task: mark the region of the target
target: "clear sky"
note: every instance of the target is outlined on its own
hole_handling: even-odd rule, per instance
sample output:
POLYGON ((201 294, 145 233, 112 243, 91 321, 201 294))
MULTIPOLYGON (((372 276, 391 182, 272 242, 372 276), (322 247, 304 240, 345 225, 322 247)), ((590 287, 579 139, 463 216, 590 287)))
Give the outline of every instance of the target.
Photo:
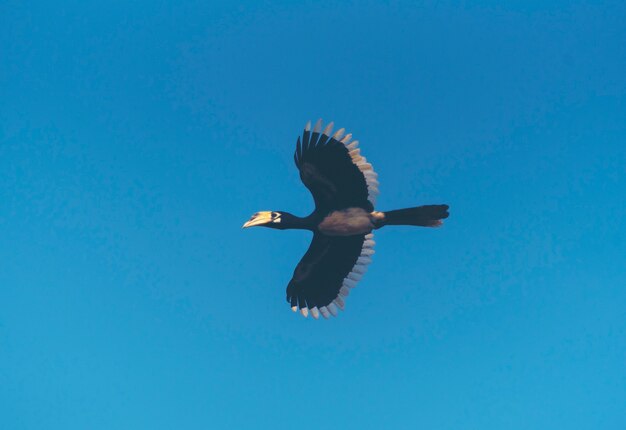
POLYGON ((314 429, 625 429, 626 425, 626 9, 623 2, 240 2, 116 1, 26 2, 9 0, 0 7, 0 429, 314 429), (321 117, 351 131, 380 176, 379 210, 448 202, 452 214, 441 229, 387 228, 378 232, 375 260, 338 319, 315 321, 292 314, 285 300, 285 288, 311 237, 307 232, 240 228, 257 210, 285 210, 305 216, 314 206, 293 165, 294 144, 307 120, 321 117))

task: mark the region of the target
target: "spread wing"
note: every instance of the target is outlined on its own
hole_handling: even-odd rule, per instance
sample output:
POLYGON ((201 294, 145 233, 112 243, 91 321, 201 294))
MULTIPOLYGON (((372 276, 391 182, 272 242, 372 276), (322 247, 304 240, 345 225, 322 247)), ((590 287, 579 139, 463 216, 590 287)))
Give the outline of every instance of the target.
POLYGON ((372 166, 360 153, 357 140, 350 143, 351 134, 344 135, 344 129, 340 129, 331 137, 333 122, 329 123, 323 131, 320 119, 311 132, 310 121, 306 126, 303 133, 302 140, 298 138, 294 159, 302 181, 312 194, 318 211, 327 211, 355 207, 359 207, 369 211, 373 210, 378 191, 377 174, 373 171, 372 166))
POLYGON ((320 313, 326 318, 337 315, 337 307, 343 309, 345 305, 345 299, 364 274, 374 252, 373 234, 353 236, 326 236, 316 232, 309 248, 297 266, 287 288, 287 299, 295 313, 299 308, 303 316, 308 316, 309 310, 315 319, 319 318, 320 313))

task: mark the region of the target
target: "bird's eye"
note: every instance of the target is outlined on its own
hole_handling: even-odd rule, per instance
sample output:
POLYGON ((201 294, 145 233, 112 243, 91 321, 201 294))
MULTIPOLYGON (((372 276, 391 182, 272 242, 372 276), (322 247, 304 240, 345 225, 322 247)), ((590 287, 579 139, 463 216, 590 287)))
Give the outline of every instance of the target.
POLYGON ((273 219, 277 218, 279 214, 276 212, 272 212, 271 215, 273 219))

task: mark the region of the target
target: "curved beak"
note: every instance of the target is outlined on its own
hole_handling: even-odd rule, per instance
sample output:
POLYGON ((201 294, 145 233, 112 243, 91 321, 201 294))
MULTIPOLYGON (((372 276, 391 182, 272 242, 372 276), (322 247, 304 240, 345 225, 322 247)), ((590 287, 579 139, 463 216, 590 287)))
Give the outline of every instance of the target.
POLYGON ((266 212, 260 212, 252 216, 250 220, 243 224, 242 228, 246 228, 256 226, 268 224, 272 221, 271 210, 266 212))

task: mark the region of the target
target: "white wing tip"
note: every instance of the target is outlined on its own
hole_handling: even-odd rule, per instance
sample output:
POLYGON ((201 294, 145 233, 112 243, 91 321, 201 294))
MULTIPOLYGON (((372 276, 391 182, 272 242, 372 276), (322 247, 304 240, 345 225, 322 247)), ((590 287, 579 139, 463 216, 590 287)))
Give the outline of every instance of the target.
POLYGON ((345 308, 345 302, 341 296, 342 295, 339 295, 334 299, 333 304, 334 304, 340 308, 342 310, 346 309, 345 308))
POLYGON ((334 124, 335 123, 331 121, 325 128, 323 132, 321 133, 327 136, 330 136, 330 134, 332 131, 334 124))
POLYGON ((327 307, 324 306, 319 308, 320 312, 325 319, 328 319, 330 315, 329 310, 328 311, 327 307))
POLYGON ((340 140, 342 137, 345 131, 345 129, 343 128, 341 128, 331 137, 336 140, 340 140))
POLYGON ((331 314, 336 317, 338 315, 338 311, 337 306, 334 302, 331 302, 327 307, 331 314))
POLYGON ((322 120, 321 118, 315 123, 314 127, 313 132, 318 133, 321 131, 322 124, 322 120))
POLYGON ((353 280, 358 282, 359 281, 362 279, 363 274, 358 273, 354 272, 350 272, 352 273, 348 274, 348 278, 352 279, 353 280))
POLYGON ((357 284, 357 281, 354 280, 347 277, 343 280, 343 281, 342 285, 348 288, 355 288, 357 284))
POLYGON ((310 310, 312 315, 315 320, 319 319, 320 312, 319 311, 317 307, 315 307, 310 310))

